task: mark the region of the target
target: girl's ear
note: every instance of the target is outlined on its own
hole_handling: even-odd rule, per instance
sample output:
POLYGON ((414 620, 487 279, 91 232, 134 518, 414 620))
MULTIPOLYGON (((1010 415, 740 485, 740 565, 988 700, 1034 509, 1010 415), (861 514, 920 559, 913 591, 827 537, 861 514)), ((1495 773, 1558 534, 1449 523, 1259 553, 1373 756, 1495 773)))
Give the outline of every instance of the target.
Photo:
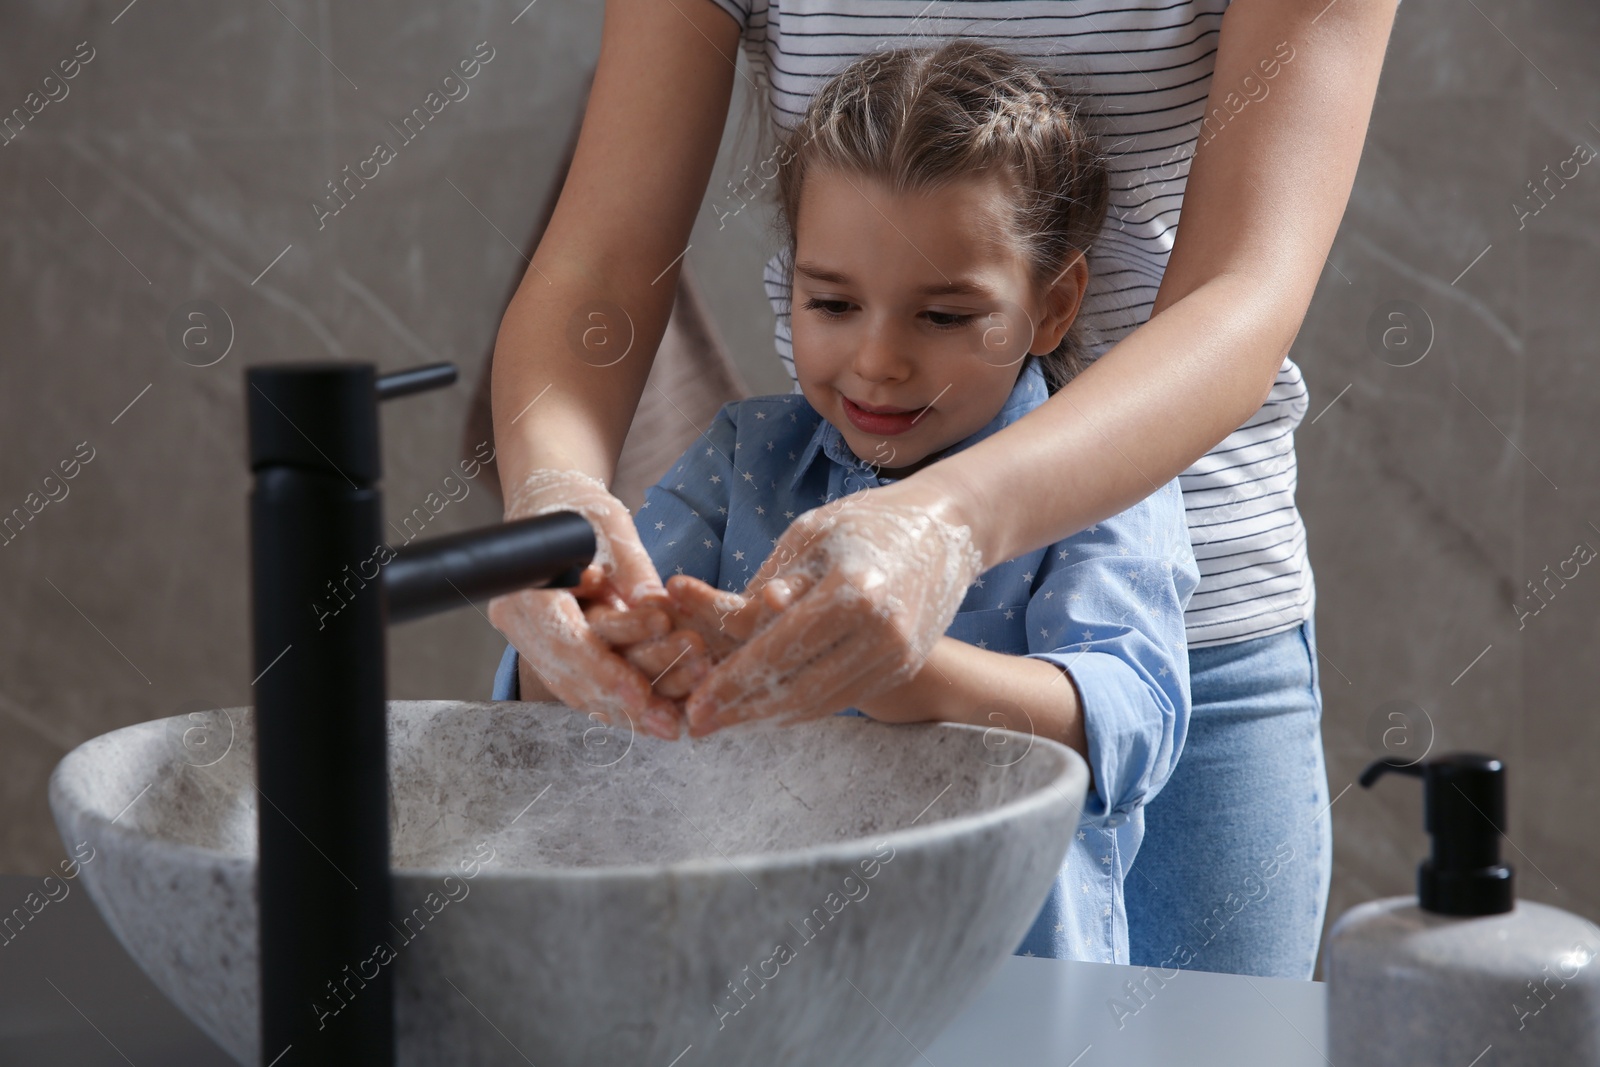
POLYGON ((1074 252, 1068 264, 1042 294, 1042 316, 1035 332, 1034 344, 1030 350, 1031 354, 1044 355, 1054 351, 1074 321, 1080 309, 1088 281, 1086 258, 1082 252, 1074 252))

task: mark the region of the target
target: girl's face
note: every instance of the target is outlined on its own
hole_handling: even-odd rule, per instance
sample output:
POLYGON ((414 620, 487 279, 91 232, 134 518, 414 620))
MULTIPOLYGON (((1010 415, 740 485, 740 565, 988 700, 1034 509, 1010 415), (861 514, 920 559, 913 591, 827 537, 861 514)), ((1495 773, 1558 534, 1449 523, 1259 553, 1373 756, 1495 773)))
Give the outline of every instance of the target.
POLYGON ((1088 276, 1082 256, 1044 294, 1007 238, 1010 216, 1004 186, 994 177, 962 179, 936 190, 898 195, 874 179, 826 167, 806 175, 796 226, 791 326, 797 379, 807 401, 842 433, 854 454, 891 477, 903 476, 991 422, 1009 396, 1027 354, 1047 354, 1055 348, 1075 317, 1088 276))

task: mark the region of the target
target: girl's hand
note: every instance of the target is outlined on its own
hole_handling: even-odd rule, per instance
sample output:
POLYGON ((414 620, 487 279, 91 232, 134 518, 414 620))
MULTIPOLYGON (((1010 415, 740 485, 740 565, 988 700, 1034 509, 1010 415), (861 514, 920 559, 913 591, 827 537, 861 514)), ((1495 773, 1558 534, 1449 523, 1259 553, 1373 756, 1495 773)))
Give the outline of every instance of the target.
POLYGON ((699 633, 710 657, 717 663, 726 658, 742 645, 774 615, 792 603, 794 580, 770 582, 754 600, 736 593, 723 592, 692 576, 677 575, 668 580, 666 586, 677 624, 699 633))
POLYGON ((762 597, 752 602, 735 593, 724 593, 691 575, 676 575, 667 584, 668 599, 663 604, 652 598, 639 607, 630 609, 618 598, 597 590, 583 609, 591 630, 651 679, 654 694, 671 702, 678 715, 670 724, 661 723, 653 712, 645 718, 646 731, 670 740, 678 737, 685 699, 714 666, 738 647, 773 614, 787 605, 785 582, 771 583, 762 597))
POLYGON ((652 691, 649 678, 591 629, 578 598, 615 607, 662 609, 669 602, 657 572, 639 540, 629 512, 598 480, 580 471, 541 469, 531 472, 517 490, 509 496, 504 518, 512 520, 566 510, 582 513, 595 529, 597 544, 595 560, 576 589, 528 589, 494 598, 487 607, 489 618, 537 674, 547 690, 568 707, 600 715, 608 724, 649 715, 655 730, 676 737, 680 708, 652 691))
POLYGON ((682 700, 710 670, 703 639, 691 630, 675 630, 669 633, 636 645, 625 651, 626 658, 652 679, 653 690, 659 695, 674 701, 681 716, 682 700))
POLYGON ((985 567, 967 526, 952 525, 925 508, 885 502, 897 498, 881 489, 867 489, 804 513, 789 527, 744 593, 754 616, 738 614, 750 635, 690 696, 686 708, 692 736, 750 719, 777 716, 790 721, 824 716, 900 686, 912 678, 953 619, 970 585, 985 567))
POLYGON ((738 594, 724 593, 692 576, 680 575, 671 578, 664 603, 653 597, 634 609, 603 589, 580 588, 577 593, 585 600, 584 615, 593 632, 651 680, 653 693, 671 702, 677 714, 671 723, 662 723, 653 712, 645 721, 647 732, 670 740, 678 737, 684 699, 712 668, 746 637, 758 616, 738 594))

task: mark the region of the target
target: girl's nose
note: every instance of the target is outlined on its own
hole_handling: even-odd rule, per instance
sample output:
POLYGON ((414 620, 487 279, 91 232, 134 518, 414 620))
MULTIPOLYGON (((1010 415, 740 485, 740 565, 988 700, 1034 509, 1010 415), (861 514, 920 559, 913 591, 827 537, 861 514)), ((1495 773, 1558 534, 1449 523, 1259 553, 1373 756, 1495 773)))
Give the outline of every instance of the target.
POLYGON ((853 370, 862 380, 871 382, 890 381, 901 381, 909 377, 912 369, 906 343, 885 323, 870 324, 861 336, 853 361, 853 370))

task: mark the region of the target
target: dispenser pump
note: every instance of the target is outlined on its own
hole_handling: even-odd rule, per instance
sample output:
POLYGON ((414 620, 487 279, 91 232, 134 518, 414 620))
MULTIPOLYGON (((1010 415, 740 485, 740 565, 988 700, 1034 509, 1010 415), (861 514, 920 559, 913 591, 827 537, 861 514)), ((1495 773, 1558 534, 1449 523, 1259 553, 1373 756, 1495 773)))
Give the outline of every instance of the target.
POLYGON ((1500 861, 1500 836, 1506 831, 1505 766, 1498 758, 1477 753, 1455 753, 1413 763, 1382 759, 1368 766, 1359 779, 1369 789, 1386 771, 1405 774, 1423 779, 1425 828, 1432 838, 1432 854, 1418 868, 1418 903, 1425 911, 1452 916, 1492 915, 1511 911, 1515 903, 1513 870, 1500 861))
POLYGON ((1457 753, 1413 763, 1389 759, 1370 764, 1359 780, 1368 787, 1390 770, 1423 779, 1427 831, 1432 835, 1432 855, 1419 867, 1417 897, 1398 896, 1356 904, 1336 920, 1326 938, 1328 1062, 1366 1067, 1414 1067, 1445 1064, 1508 1067, 1595 1067, 1600 1064, 1600 976, 1593 924, 1561 909, 1513 897, 1513 871, 1500 862, 1500 839, 1506 827, 1505 764, 1490 755, 1457 753))

